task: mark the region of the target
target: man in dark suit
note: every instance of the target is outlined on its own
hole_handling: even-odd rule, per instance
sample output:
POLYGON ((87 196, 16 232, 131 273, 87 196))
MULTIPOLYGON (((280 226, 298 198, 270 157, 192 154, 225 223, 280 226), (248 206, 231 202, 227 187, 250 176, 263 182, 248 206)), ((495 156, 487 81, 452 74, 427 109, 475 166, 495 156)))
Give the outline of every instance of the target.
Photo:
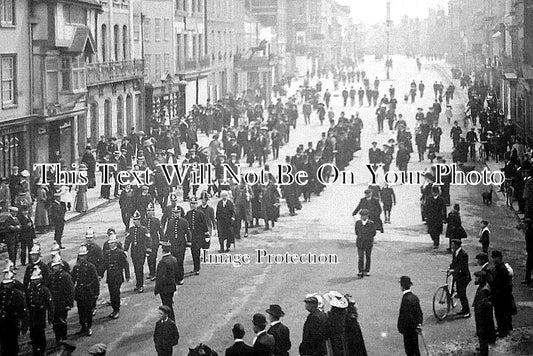
POLYGON ((65 219, 66 207, 64 203, 60 202, 61 194, 56 192, 54 195, 54 199, 50 207, 50 213, 51 221, 54 226, 55 230, 54 235, 54 240, 57 242, 61 249, 63 249, 61 242, 65 223, 65 219))
POLYGON ((116 235, 112 234, 109 237, 108 244, 109 248, 105 250, 103 261, 103 270, 107 272, 107 277, 106 282, 108 285, 111 304, 113 311, 109 316, 110 318, 115 319, 119 318, 120 306, 120 288, 124 280, 129 281, 130 277, 129 265, 127 261, 126 255, 123 250, 117 247, 118 240, 116 239, 116 235))
POLYGON ((232 201, 228 200, 228 191, 221 191, 221 197, 222 199, 218 202, 216 212, 216 219, 218 227, 218 236, 219 240, 220 248, 219 252, 229 252, 231 244, 234 243, 233 226, 235 219, 235 210, 234 205, 232 201), (226 247, 224 250, 224 241, 226 241, 226 247))
POLYGON ((443 226, 443 221, 446 216, 446 205, 444 199, 440 196, 440 192, 439 187, 433 185, 432 190, 432 196, 427 198, 425 202, 425 220, 427 224, 428 233, 429 233, 433 241, 433 248, 438 249, 440 242, 440 235, 442 234, 443 226))
POLYGON ((234 343, 231 347, 227 348, 225 352, 225 356, 253 356, 253 348, 248 345, 244 343, 243 339, 245 332, 243 325, 238 323, 233 326, 232 331, 234 339, 234 343))
POLYGON ((510 271, 510 266, 503 261, 503 253, 497 250, 493 250, 491 254, 493 262, 493 266, 492 270, 493 280, 491 285, 492 299, 494 306, 494 312, 497 324, 498 337, 506 337, 512 329, 512 315, 516 315, 516 310, 513 304, 514 298, 512 294, 512 274, 510 271))
POLYGON ((356 221, 355 232, 357 236, 356 243, 358 251, 358 277, 370 276, 369 272, 371 261, 371 253, 376 232, 375 223, 369 219, 369 211, 365 209, 360 210, 361 220, 356 221))
POLYGON ((159 315, 160 319, 156 323, 154 334, 154 342, 156 351, 158 356, 171 356, 173 352, 173 346, 177 345, 179 341, 179 333, 176 325, 170 317, 171 309, 167 306, 164 305, 159 307, 159 315))
POLYGON ((328 320, 325 313, 318 309, 318 299, 313 296, 304 299, 305 307, 309 314, 304 324, 302 341, 299 347, 299 353, 303 356, 323 356, 327 355, 326 341, 328 340, 330 331, 328 320))
POLYGON ((266 317, 262 314, 256 313, 253 317, 253 329, 256 334, 253 344, 253 356, 273 356, 275 347, 275 340, 273 336, 267 333, 266 328, 267 320, 266 322, 266 317))
POLYGON ((382 211, 382 209, 378 199, 373 196, 373 192, 371 189, 367 189, 364 191, 365 197, 361 199, 358 205, 351 215, 355 217, 362 209, 367 209, 369 213, 369 219, 374 222, 376 229, 381 231, 382 234, 384 232, 383 225, 380 215, 382 211))
POLYGON ((410 277, 406 276, 402 276, 400 279, 400 283, 403 295, 397 324, 398 331, 404 336, 404 347, 407 356, 420 356, 420 353, 418 341, 418 334, 421 330, 421 325, 423 321, 423 316, 418 297, 411 292, 412 283, 410 277))
POLYGON ((466 292, 467 287, 471 280, 471 276, 468 265, 468 254, 462 249, 461 245, 462 243, 460 239, 452 239, 452 249, 453 253, 452 262, 449 267, 452 273, 455 284, 456 284, 457 296, 460 300, 463 309, 456 314, 460 315, 464 318, 470 318, 470 308, 466 292))
POLYGON ((129 228, 125 238, 124 252, 128 252, 131 248, 130 252, 135 274, 136 284, 134 291, 141 293, 144 291, 143 284, 144 286, 144 265, 147 254, 149 256, 151 252, 151 241, 150 234, 145 226, 141 226, 141 216, 137 210, 132 217, 134 224, 135 225, 129 228))
MULTIPOLYGON (((14 265, 16 265, 17 248, 20 236, 21 226, 19 219, 17 217, 19 211, 17 207, 10 207, 9 209, 10 213, 7 217, 5 221, 5 241, 7 245, 9 260, 13 262, 14 265)), ((25 257, 23 262, 25 263, 25 257)))
POLYGON ((200 270, 200 251, 205 242, 209 242, 210 237, 207 222, 204 214, 197 209, 197 198, 193 196, 190 200, 190 206, 191 210, 187 212, 185 217, 189 225, 191 236, 191 252, 194 266, 193 273, 199 276, 200 270))
POLYGON ((141 225, 145 227, 150 235, 150 239, 149 244, 151 246, 151 250, 150 254, 147 259, 149 270, 149 277, 151 281, 155 280, 156 272, 156 265, 157 255, 159 247, 160 241, 163 237, 163 230, 161 226, 160 220, 155 216, 154 205, 150 203, 147 208, 147 215, 145 219, 141 219, 141 225))
POLYGON ((160 294, 162 305, 170 307, 170 312, 169 316, 173 321, 175 318, 173 307, 173 299, 179 279, 178 268, 178 263, 175 257, 170 254, 171 244, 167 241, 162 241, 161 244, 163 254, 157 267, 156 282, 154 293, 156 295, 160 294))
POLYGON ((381 163, 382 163, 382 151, 378 148, 377 147, 377 142, 373 140, 372 145, 372 146, 369 150, 369 163, 373 165, 373 170, 377 169, 377 165, 381 163))
POLYGON ((290 334, 288 327, 281 323, 280 318, 285 315, 280 306, 278 305, 270 305, 269 309, 266 310, 270 321, 270 327, 267 332, 274 337, 275 343, 274 356, 288 356, 291 347, 290 334))

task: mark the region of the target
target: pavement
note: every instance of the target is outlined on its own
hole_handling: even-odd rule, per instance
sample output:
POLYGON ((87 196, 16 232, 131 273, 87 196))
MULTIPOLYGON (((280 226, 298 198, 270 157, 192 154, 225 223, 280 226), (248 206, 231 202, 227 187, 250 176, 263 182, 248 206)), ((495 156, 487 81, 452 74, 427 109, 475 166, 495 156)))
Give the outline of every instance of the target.
MULTIPOLYGON (((444 250, 448 241, 443 238, 441 250, 433 250, 431 241, 420 218, 418 185, 394 186, 398 203, 392 212, 392 223, 385 225, 385 233, 378 234, 372 256, 371 277, 357 279, 357 255, 351 214, 371 178, 365 166, 367 159, 366 149, 362 149, 346 169, 355 179, 355 184, 336 184, 329 186, 321 196, 312 198, 296 216, 288 216, 288 210, 283 203, 279 221, 271 231, 265 232, 260 228, 253 228, 249 238, 238 240, 236 248, 230 256, 235 259, 244 254, 249 254, 253 262, 236 267, 232 264, 203 264, 200 276, 187 274, 184 285, 179 287, 174 299, 180 342, 174 349, 176 355, 186 355, 189 348, 203 342, 221 354, 232 344, 231 327, 236 321, 244 324, 247 333, 244 339, 249 345, 254 337, 251 322, 253 313, 262 312, 271 304, 280 304, 287 315, 282 321, 291 329, 292 354, 296 356, 306 315, 303 300, 306 293, 336 291, 353 294, 358 304, 359 320, 369 355, 403 355, 403 342, 395 327, 402 293, 398 282, 401 275, 410 275, 414 283, 413 292, 419 296, 424 316, 424 338, 432 355, 471 355, 476 346, 474 318, 458 319, 452 317, 438 323, 431 313, 433 292, 444 282, 445 276, 441 271, 449 265, 452 257, 444 250), (336 264, 294 264, 258 263, 255 257, 259 248, 273 254, 295 253, 300 254, 312 253, 336 256, 336 264)), ((532 291, 519 284, 524 274, 524 237, 515 229, 516 218, 497 194, 491 207, 482 205, 481 194, 488 188, 481 186, 454 186, 451 191, 451 200, 460 204, 463 224, 469 236, 464 242, 464 249, 469 253, 472 273, 476 270, 474 256, 482 250, 477 238, 481 219, 491 222, 491 248, 500 248, 515 271, 514 291, 519 311, 514 320, 515 332, 491 348, 491 355, 533 355, 530 329, 532 322, 532 291)), ((102 283, 92 337, 69 337, 78 348, 73 355, 85 355, 88 347, 99 342, 108 343, 109 355, 155 355, 152 338, 160 299, 153 295, 153 282, 146 282, 144 294, 133 293, 134 281, 123 283, 121 315, 117 320, 106 319, 111 309, 104 303, 108 298, 107 287, 102 283)), ((83 242, 86 229, 90 226, 95 230, 98 244, 105 242, 105 230, 110 226, 123 230, 117 202, 111 202, 65 225, 63 258, 74 264, 78 246, 83 242)), ((423 80, 428 88, 435 80, 448 81, 441 62, 423 62, 422 72, 417 72, 415 60, 395 56, 391 81, 382 81, 380 88, 383 93, 393 83, 400 98, 408 91, 410 82, 423 80)), ((361 147, 368 148, 373 140, 384 144, 393 133, 378 134, 374 108, 342 107, 340 97, 334 94, 332 100, 336 113, 345 110, 348 117, 358 110, 364 122, 361 147)), ((293 154, 298 144, 317 140, 326 127, 320 126, 314 113, 309 126, 303 126, 300 118, 297 129, 291 132, 291 143, 281 149, 280 157, 293 154)), ((414 115, 418 106, 429 107, 434 99, 428 89, 427 96, 413 104, 399 103, 398 110, 414 131, 414 115)), ((364 66, 370 78, 385 77, 383 62, 367 58, 364 66)), ((443 155, 451 162, 450 126, 441 120, 443 155)), ((69 314, 69 336, 79 329, 77 313, 75 307, 69 314)), ((413 154, 408 170, 426 170, 430 162, 417 162, 413 154)), ((51 245, 53 234, 38 237, 45 246, 51 245)), ((187 252, 185 272, 192 270, 190 256, 187 252)), ((473 284, 467 289, 471 304, 475 288, 473 284)), ((459 110, 464 100, 457 97, 453 104, 459 110)), ((325 88, 333 89, 332 80, 323 80, 325 88)), ((213 246, 209 253, 214 255, 217 248, 213 246)), ((25 336, 25 352, 29 350, 25 336)), ((125 238, 122 231, 118 239, 125 238)), ((49 329, 49 339, 54 339, 49 329)))

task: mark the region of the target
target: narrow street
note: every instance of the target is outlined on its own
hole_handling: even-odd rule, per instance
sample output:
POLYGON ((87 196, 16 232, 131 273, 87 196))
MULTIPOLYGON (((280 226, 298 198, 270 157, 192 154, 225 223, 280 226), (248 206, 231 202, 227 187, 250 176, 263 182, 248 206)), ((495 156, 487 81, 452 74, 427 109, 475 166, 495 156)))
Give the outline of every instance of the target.
MULTIPOLYGON (((385 233, 377 236, 372 258, 371 277, 357 279, 357 258, 352 213, 372 177, 366 167, 370 143, 376 139, 379 146, 397 134, 388 132, 378 135, 374 107, 342 107, 342 83, 334 93, 332 80, 323 80, 325 87, 333 92, 332 102, 337 117, 342 110, 349 117, 358 111, 363 120, 362 147, 346 170, 355 173, 357 185, 335 184, 327 187, 324 193, 303 205, 297 216, 289 217, 286 205, 282 202, 282 215, 274 229, 265 233, 262 229, 254 229, 249 238, 238 240, 233 254, 256 254, 256 249, 264 249, 271 253, 312 253, 338 255, 338 264, 257 264, 253 258, 252 263, 238 267, 230 265, 203 265, 200 276, 188 275, 183 286, 179 287, 174 300, 180 340, 174 350, 176 355, 186 355, 188 348, 203 342, 222 354, 232 343, 231 326, 238 321, 246 327, 245 342, 250 343, 254 336, 252 329, 252 314, 266 310, 270 304, 280 304, 286 315, 283 321, 291 329, 292 354, 296 355, 306 315, 303 300, 307 293, 335 290, 353 295, 357 301, 360 323, 369 355, 400 355, 403 351, 403 340, 395 327, 401 298, 399 276, 408 274, 414 282, 413 291, 420 299, 424 317, 424 336, 429 347, 437 354, 453 348, 455 343, 464 343, 475 348, 475 319, 451 319, 437 324, 432 312, 432 295, 444 281, 445 275, 441 271, 449 265, 452 256, 444 251, 448 241, 442 237, 440 250, 433 250, 430 238, 420 217, 419 186, 394 186, 398 204, 392 210, 392 224, 385 225, 385 233)), ((153 294, 153 282, 145 281, 145 293, 133 293, 134 281, 123 284, 121 313, 118 321, 106 318, 111 310, 105 303, 108 299, 108 290, 102 280, 101 291, 92 337, 70 338, 78 347, 73 355, 85 355, 88 347, 98 342, 107 343, 109 355, 155 355, 152 338, 160 299, 153 294)), ((474 256, 482 250, 477 238, 480 220, 485 219, 492 223, 492 246, 502 250, 515 270, 515 288, 519 312, 514 324, 515 328, 531 326, 531 316, 531 291, 521 289, 518 283, 523 279, 523 236, 515 229, 516 219, 497 194, 493 206, 482 205, 481 193, 489 188, 481 186, 455 187, 451 189, 452 203, 460 203, 463 223, 469 236, 463 245, 470 257, 471 272, 477 271, 474 256)), ((390 82, 385 80, 384 62, 367 56, 363 66, 371 80, 380 77, 380 99, 393 84, 399 103, 398 108, 414 134, 416 107, 423 107, 426 111, 433 101, 432 83, 436 80, 447 85, 450 81, 448 70, 439 62, 423 62, 422 71, 418 73, 414 59, 396 56, 390 82), (413 80, 426 83, 426 95, 414 104, 404 104, 403 97, 413 80)), ((120 231, 119 240, 124 238, 118 203, 113 203, 66 225, 64 237, 66 249, 61 253, 72 266, 75 262, 76 252, 89 226, 95 230, 98 244, 104 244, 106 228, 113 227, 120 231)), ((291 132, 290 144, 281 149, 280 158, 293 154, 299 144, 315 143, 327 126, 320 127, 317 115, 313 113, 310 126, 305 126, 300 115, 297 129, 291 132)), ((451 163, 450 126, 441 115, 440 122, 443 132, 441 147, 445 158, 451 163)), ((79 329, 76 307, 69 314, 69 336, 79 329)), ((430 161, 417 163, 416 152, 411 155, 409 170, 426 170, 430 161)), ((455 116, 460 117, 465 97, 459 94, 453 103, 455 116)), ((43 252, 48 251, 54 235, 50 233, 39 237, 43 252)), ((471 304, 475 291, 473 281, 467 289, 471 304)), ((185 272, 193 268, 187 252, 185 272)), ((490 355, 500 355, 498 345, 490 355)), ((212 246, 210 253, 215 253, 216 247, 212 246)), ((160 217, 159 206, 155 213, 160 217)), ((24 274, 20 269, 18 279, 24 274)), ((189 206, 179 203, 187 210, 189 206)))

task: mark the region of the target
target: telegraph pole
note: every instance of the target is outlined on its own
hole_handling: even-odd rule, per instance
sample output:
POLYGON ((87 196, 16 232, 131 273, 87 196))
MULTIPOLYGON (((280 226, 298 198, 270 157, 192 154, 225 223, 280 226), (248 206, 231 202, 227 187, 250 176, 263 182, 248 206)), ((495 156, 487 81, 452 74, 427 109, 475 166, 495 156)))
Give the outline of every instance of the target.
POLYGON ((390 6, 391 4, 390 0, 386 2, 386 24, 387 44, 387 49, 386 70, 386 76, 388 81, 390 78, 390 68, 388 60, 389 60, 390 56, 390 41, 391 21, 391 10, 390 6))

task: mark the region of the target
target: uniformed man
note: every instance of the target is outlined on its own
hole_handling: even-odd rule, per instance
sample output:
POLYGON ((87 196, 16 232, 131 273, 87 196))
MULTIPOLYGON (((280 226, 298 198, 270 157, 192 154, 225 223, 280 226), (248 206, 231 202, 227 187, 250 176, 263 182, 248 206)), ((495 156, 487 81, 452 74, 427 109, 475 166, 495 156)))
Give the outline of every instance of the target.
POLYGON ((31 282, 26 295, 26 299, 29 310, 30 320, 30 337, 34 356, 44 356, 46 349, 46 337, 45 333, 46 323, 47 319, 49 324, 53 324, 54 318, 54 307, 51 292, 43 283, 43 275, 40 268, 37 265, 33 270, 30 278, 31 282))
POLYGON ((115 319, 119 318, 120 304, 120 291, 121 285, 124 281, 124 276, 128 282, 130 278, 129 264, 128 264, 125 252, 117 247, 117 242, 116 235, 111 235, 108 240, 109 250, 106 250, 104 254, 104 271, 107 271, 107 277, 106 281, 109 291, 111 304, 113 311, 109 316, 110 318, 115 319))
POLYGON ((167 241, 162 241, 161 244, 163 254, 157 266, 157 275, 154 293, 156 295, 160 294, 162 305, 169 307, 171 311, 169 316, 173 321, 175 318, 173 307, 173 298, 176 290, 176 286, 179 282, 178 265, 177 259, 170 254, 171 244, 167 241))
POLYGON ((50 212, 51 222, 54 226, 55 230, 54 235, 54 239, 59 245, 63 250, 62 243, 62 237, 65 223, 65 219, 66 207, 64 203, 60 201, 61 195, 60 193, 54 193, 54 199, 50 207, 50 212))
POLYGON ((83 245, 79 248, 77 264, 74 266, 72 274, 72 279, 75 286, 75 298, 77 305, 81 329, 77 334, 84 334, 88 336, 92 336, 92 325, 93 313, 100 290, 100 287, 98 275, 95 265, 88 261, 89 252, 86 245, 83 245))
POLYGON ((124 250, 126 253, 130 250, 136 281, 136 286, 133 290, 141 294, 144 290, 143 286, 144 272, 144 265, 147 254, 149 256, 151 252, 150 243, 150 235, 147 229, 141 225, 141 216, 139 212, 135 212, 132 217, 134 224, 128 231, 125 240, 124 250))
POLYGON ((165 232, 165 240, 171 243, 171 254, 177 259, 178 269, 178 284, 183 286, 184 280, 184 269, 183 265, 186 247, 192 245, 190 244, 191 236, 188 221, 182 216, 184 215, 182 209, 178 206, 176 206, 172 215, 172 216, 168 222, 166 231, 165 232))
MULTIPOLYGON (((11 260, 7 259, 6 260, 6 265, 4 268, 3 273, 11 272, 14 276, 16 275, 16 271, 15 271, 13 262, 11 260)), ((20 291, 24 295, 26 291, 26 290, 22 282, 14 278, 13 279, 14 288, 20 291)))
POLYGON ((199 276, 200 270, 200 251, 204 243, 209 242, 210 238, 208 227, 205 216, 201 211, 197 210, 197 201, 196 197, 192 197, 190 201, 190 211, 188 211, 186 215, 186 219, 188 222, 191 233, 191 252, 194 266, 193 273, 199 276))
POLYGON ((161 225, 164 229, 165 227, 167 222, 172 216, 173 211, 177 205, 177 196, 174 194, 170 194, 170 199, 171 205, 167 206, 163 209, 163 214, 161 220, 161 225))
POLYGON ((17 250, 19 238, 21 227, 20 223, 17 217, 19 211, 17 207, 12 206, 9 209, 10 214, 7 217, 4 224, 5 228, 5 242, 7 246, 7 250, 9 258, 16 266, 16 260, 17 250))
POLYGON ((163 236, 163 232, 160 221, 155 215, 154 205, 150 203, 147 208, 147 215, 145 219, 141 219, 141 226, 146 227, 150 237, 149 241, 149 245, 151 249, 150 255, 148 257, 149 276, 146 278, 151 280, 155 280, 156 272, 156 263, 159 246, 159 243, 163 236))
POLYGON ((141 217, 141 218, 145 219, 146 217, 147 209, 150 204, 153 204, 153 199, 149 192, 149 187, 145 185, 143 185, 141 189, 141 195, 138 196, 136 200, 135 206, 141 217))
POLYGON ((18 355, 19 346, 18 345, 18 338, 20 333, 26 334, 28 329, 28 311, 26 307, 26 303, 23 292, 17 289, 14 282, 14 274, 8 269, 4 269, 4 278, 0 286, 0 354, 5 355, 18 355))
MULTIPOLYGON (((113 228, 108 228, 106 233, 109 240, 113 235, 116 240, 116 247, 119 249, 123 250, 123 246, 122 244, 118 239, 116 235, 116 230, 113 228)), ((102 251, 105 256, 106 251, 110 249, 108 241, 105 241, 102 247, 102 251)))
POLYGON ((67 321, 68 311, 73 307, 74 297, 74 286, 70 274, 64 271, 61 256, 58 254, 55 255, 51 264, 52 268, 50 290, 54 306, 54 317, 53 326, 56 342, 58 346, 62 341, 67 339, 67 321))
POLYGON ((217 230, 217 225, 215 217, 215 213, 214 209, 210 206, 208 205, 209 197, 206 191, 201 192, 201 203, 198 207, 197 210, 203 212, 207 223, 209 234, 211 237, 213 234, 213 230, 217 230))
POLYGON ((104 272, 103 267, 103 253, 102 249, 94 240, 95 234, 92 228, 90 226, 86 233, 86 240, 84 245, 87 249, 87 253, 88 254, 84 255, 87 262, 93 264, 96 269, 98 276, 103 277, 104 272))
POLYGON ((29 253, 31 262, 27 266, 23 280, 24 288, 25 286, 26 291, 29 289, 31 277, 34 270, 37 266, 42 274, 42 283, 48 287, 50 280, 50 270, 47 264, 45 264, 41 259, 40 245, 35 244, 29 253))
POLYGON ((59 256, 61 258, 62 264, 62 268, 65 272, 70 273, 71 268, 67 261, 63 260, 61 257, 61 253, 60 246, 54 241, 50 252, 52 260, 48 263, 49 270, 52 271, 52 263, 55 256, 59 256))

